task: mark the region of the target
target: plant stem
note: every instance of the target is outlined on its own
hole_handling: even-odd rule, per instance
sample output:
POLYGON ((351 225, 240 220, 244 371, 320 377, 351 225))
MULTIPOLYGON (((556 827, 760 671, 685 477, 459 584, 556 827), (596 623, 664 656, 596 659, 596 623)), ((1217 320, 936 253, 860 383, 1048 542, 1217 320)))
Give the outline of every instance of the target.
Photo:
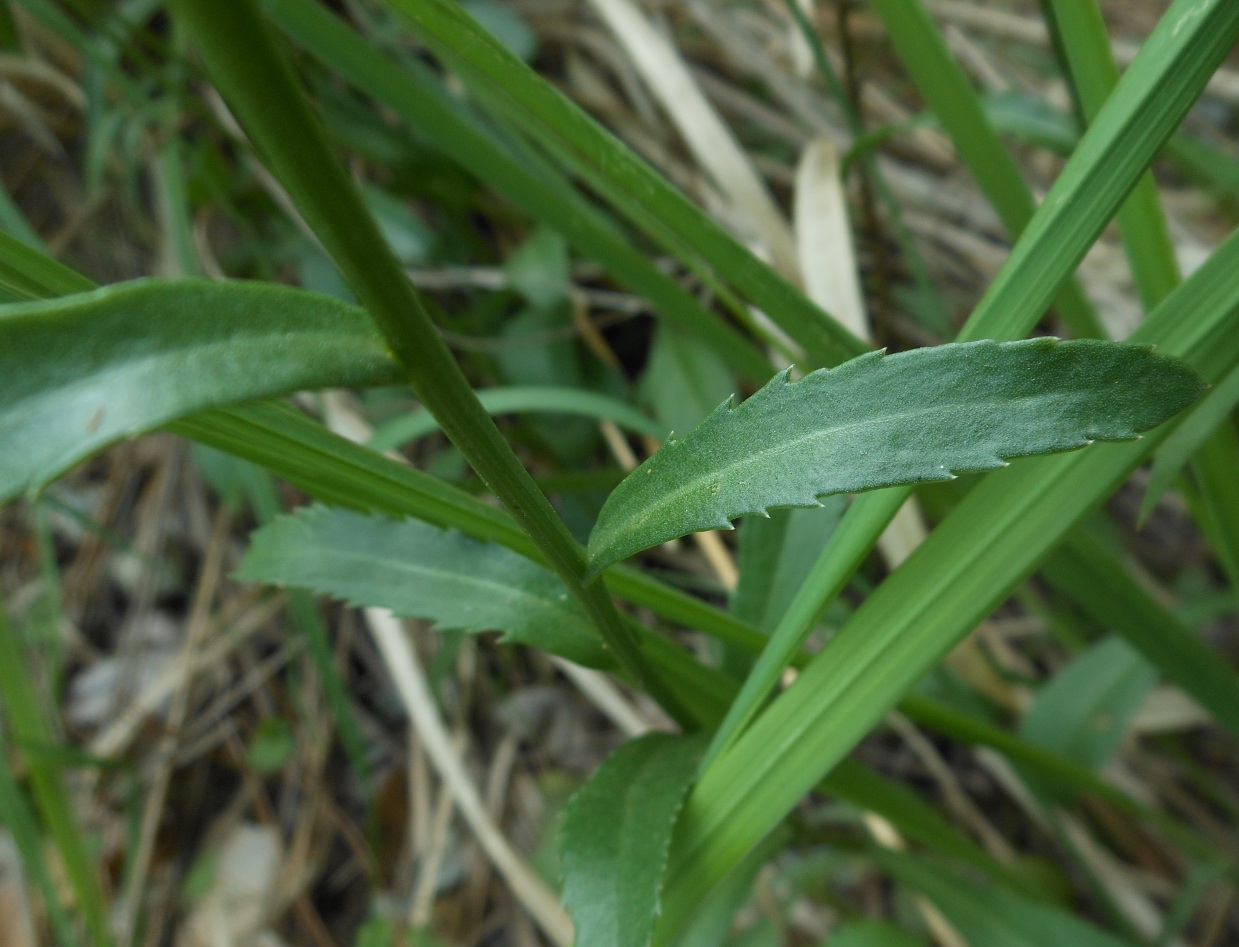
POLYGON ((585 583, 586 556, 483 409, 440 336, 423 303, 380 234, 344 168, 337 158, 294 73, 278 50, 262 17, 249 0, 220 3, 210 0, 179 0, 175 7, 201 55, 212 78, 264 160, 288 193, 377 325, 414 390, 489 489, 497 496, 586 610, 607 647, 634 679, 672 715, 687 726, 693 720, 641 657, 636 640, 600 583, 585 583))

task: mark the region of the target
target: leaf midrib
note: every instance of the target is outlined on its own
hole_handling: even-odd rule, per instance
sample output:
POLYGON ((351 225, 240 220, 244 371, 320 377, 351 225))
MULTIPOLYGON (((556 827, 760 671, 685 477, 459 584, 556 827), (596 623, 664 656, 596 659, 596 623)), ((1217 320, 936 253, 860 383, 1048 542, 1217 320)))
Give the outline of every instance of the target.
MULTIPOLYGON (((566 608, 557 601, 528 593, 523 588, 460 572, 437 568, 406 559, 335 549, 336 557, 349 559, 364 564, 371 563, 388 570, 393 570, 431 579, 441 577, 481 588, 497 590, 504 594, 509 601, 520 599, 551 610, 579 624, 581 619, 571 608, 566 608)), ((334 596, 352 601, 355 597, 347 594, 334 596)), ((294 585, 299 583, 284 583, 294 585)))
MULTIPOLYGON (((937 405, 888 414, 878 418, 865 418, 823 429, 816 429, 810 432, 752 452, 721 466, 713 468, 706 474, 681 483, 660 494, 659 498, 644 507, 642 514, 630 521, 624 532, 630 533, 649 522, 685 495, 700 492, 706 483, 725 480, 732 482, 739 476, 735 472, 752 465, 772 454, 788 451, 815 439, 833 437, 852 429, 868 425, 889 425, 903 420, 954 409, 965 402, 954 402, 949 405, 937 405)), ((1030 404, 1040 401, 1051 400, 1061 403, 1063 393, 1060 389, 1052 393, 1040 393, 988 403, 1013 404, 1030 404)), ((744 510, 728 515, 728 519, 755 512, 755 510, 744 510)), ((1077 389, 1072 395, 1090 393, 1085 389, 1077 389)), ((943 469, 950 473, 954 469, 943 465, 943 469)), ((818 493, 815 497, 829 495, 818 493)), ((982 402, 966 402, 975 405, 982 402)))

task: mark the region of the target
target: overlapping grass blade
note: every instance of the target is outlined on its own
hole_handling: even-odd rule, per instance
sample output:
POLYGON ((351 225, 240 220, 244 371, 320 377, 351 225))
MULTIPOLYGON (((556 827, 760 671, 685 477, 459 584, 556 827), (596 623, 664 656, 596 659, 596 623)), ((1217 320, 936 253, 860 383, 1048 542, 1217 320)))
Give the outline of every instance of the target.
POLYGON ((1174 683, 1212 714, 1217 723, 1239 738, 1239 678, 1184 623, 1147 591, 1099 541, 1079 530, 1041 565, 1041 573, 1102 624, 1115 631, 1174 683))
MULTIPOLYGON (((1239 6, 1214 0, 1199 5, 1180 0, 1165 15, 1083 138, 997 277, 959 334, 960 341, 990 338, 1002 340, 1022 337, 1033 328, 1063 281, 1067 278, 1200 92, 1239 34, 1239 6)), ((834 541, 825 549, 780 624, 716 739, 716 749, 728 746, 743 722, 751 719, 826 607, 840 592, 911 491, 898 489, 863 494, 852 504, 834 541)))
MULTIPOLYGON (((478 400, 491 415, 531 413, 545 413, 580 416, 598 420, 610 420, 631 431, 659 439, 667 433, 660 424, 623 401, 598 393, 571 388, 544 386, 515 386, 507 388, 482 389, 477 392, 478 400)), ((403 415, 377 428, 369 443, 372 448, 379 451, 395 448, 440 429, 440 425, 428 411, 418 410, 403 415)))
POLYGON ((0 601, 0 694, 7 712, 6 723, 10 736, 27 747, 27 766, 35 800, 63 862, 63 869, 82 915, 90 942, 97 947, 106 947, 113 943, 109 921, 110 913, 107 900, 84 834, 74 812, 59 764, 32 748, 53 746, 56 739, 40 709, 40 701, 25 670, 26 664, 14 628, 8 618, 5 604, 0 601))
MULTIPOLYGON (((1041 557, 1153 450, 1160 438, 1156 434, 1140 441, 1054 458, 1036 458, 983 481, 911 557, 864 602, 841 631, 783 695, 704 773, 689 801, 673 853, 664 917, 657 942, 665 943, 704 893, 788 812, 798 799, 851 747, 910 686, 1032 570, 1041 557)), ((1209 380, 1227 373, 1239 359, 1239 289, 1232 276, 1239 261, 1239 236, 1234 235, 1152 315, 1133 340, 1158 343, 1161 351, 1183 358, 1209 380)))
POLYGON ((324 8, 307 0, 271 0, 265 7, 277 24, 305 49, 370 96, 393 109, 420 140, 447 155, 539 221, 552 226, 584 255, 601 263, 619 281, 656 304, 661 314, 722 354, 735 369, 755 379, 764 376, 766 364, 763 355, 740 335, 706 310, 691 294, 650 262, 617 227, 549 167, 532 167, 507 142, 448 93, 424 65, 410 58, 398 66, 375 52, 374 48, 324 8))
POLYGON ((1156 454, 1141 506, 1140 514, 1142 519, 1148 516, 1163 494, 1168 490, 1192 457, 1205 443, 1219 426, 1226 422, 1239 404, 1239 369, 1232 372, 1207 393, 1205 398, 1192 410, 1163 443, 1156 454))
POLYGON ((480 404, 435 325, 420 295, 411 285, 364 204, 357 189, 334 152, 295 74, 283 57, 260 12, 247 0, 221 5, 202 0, 180 0, 174 6, 225 99, 275 175, 373 319, 404 376, 474 470, 536 544, 550 566, 587 611, 597 631, 623 668, 673 716, 690 726, 694 716, 647 665, 632 634, 601 584, 585 582, 587 562, 583 551, 480 404))
POLYGON ((670 249, 709 269, 720 282, 729 284, 767 314, 819 364, 834 364, 862 353, 867 347, 817 308, 798 291, 722 229, 638 157, 507 50, 456 4, 447 0, 388 0, 388 5, 403 15, 429 46, 478 91, 484 103, 488 98, 528 135, 550 149, 615 209, 670 249))
MULTIPOLYGON (((874 9, 883 22, 891 40, 919 90, 951 138, 956 149, 1012 239, 1019 237, 1032 219, 1036 204, 1023 176, 990 124, 980 99, 946 45, 921 0, 874 0, 874 9)), ((1088 337, 1105 337, 1106 333, 1086 296, 1076 281, 1065 279, 1057 300, 1060 313, 1076 335, 1088 337)))

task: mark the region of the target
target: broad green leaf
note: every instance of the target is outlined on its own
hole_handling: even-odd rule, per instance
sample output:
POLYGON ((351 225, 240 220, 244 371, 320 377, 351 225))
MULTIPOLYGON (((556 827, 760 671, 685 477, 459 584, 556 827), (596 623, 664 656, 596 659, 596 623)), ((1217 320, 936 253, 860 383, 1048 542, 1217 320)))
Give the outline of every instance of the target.
POLYGON ((1158 679, 1157 671, 1144 658, 1121 638, 1109 637, 1085 651, 1068 664, 1041 690, 1021 721, 1020 732, 1029 741, 1078 764, 1096 770, 1103 766, 1125 735, 1132 716, 1158 679))
POLYGON ((1147 518, 1161 497, 1169 488, 1193 455, 1204 446, 1216 429, 1225 422, 1239 404, 1239 369, 1235 369, 1211 390, 1164 442, 1156 453, 1140 511, 1141 520, 1147 518))
POLYGON ((555 574, 502 546, 481 542, 413 520, 397 520, 320 507, 307 507, 255 531, 237 578, 301 588, 341 599, 351 605, 386 608, 401 616, 429 619, 441 628, 475 632, 501 630, 503 641, 532 645, 592 667, 612 667, 582 609, 555 574))
POLYGON ((736 390, 736 380, 725 362, 713 350, 705 349, 666 321, 660 321, 656 330, 649 357, 639 385, 639 393, 652 409, 662 428, 654 435, 660 440, 670 433, 690 431, 709 415, 720 401, 736 390))
POLYGON ((970 945, 977 947, 1041 947, 1046 944, 1069 944, 1073 947, 1133 947, 1130 942, 1078 919, 1065 911, 996 886, 986 886, 944 870, 941 866, 928 860, 884 850, 873 853, 879 864, 899 881, 919 891, 933 902, 970 945))
POLYGON ((332 299, 268 283, 142 280, 42 302, 0 306, 0 375, 5 381, 0 400, 0 499, 38 487, 104 446, 196 411, 311 388, 359 385, 395 380, 395 370, 364 312, 332 299))
POLYGON ((701 740, 653 733, 624 744, 605 761, 567 806, 560 838, 564 876, 563 901, 574 921, 577 943, 594 947, 643 947, 649 943, 659 905, 667 854, 675 821, 692 780, 704 744, 701 740))
POLYGON ((731 519, 777 507, 818 505, 820 496, 952 478, 952 471, 980 471, 1005 466, 1006 459, 1076 449, 1093 441, 1130 439, 1192 403, 1203 387, 1187 366, 1152 354, 1147 348, 1080 340, 1064 342, 1040 338, 1008 343, 982 342, 924 348, 889 356, 875 352, 793 382, 784 371, 738 408, 725 401, 705 422, 681 440, 672 440, 619 485, 602 509, 589 543, 592 572, 651 546, 701 529, 730 528, 731 519))

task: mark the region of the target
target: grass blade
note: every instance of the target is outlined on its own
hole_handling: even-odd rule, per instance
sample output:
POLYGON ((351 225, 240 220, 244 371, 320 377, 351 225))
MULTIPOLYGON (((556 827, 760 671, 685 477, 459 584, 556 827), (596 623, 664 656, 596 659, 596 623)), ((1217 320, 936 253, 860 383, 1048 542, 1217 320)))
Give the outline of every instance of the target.
MULTIPOLYGON (((1020 236, 1034 216, 1035 204, 1030 191, 1013 159, 1003 146, 986 115, 980 100, 946 45, 921 0, 874 0, 874 7, 919 91, 929 104, 1012 239, 1020 236)), ((1105 337, 1105 332, 1093 308, 1076 282, 1067 280, 1058 294, 1058 308, 1076 336, 1105 337)))
POLYGON ((391 108, 428 147, 438 149, 541 222, 550 225, 583 254, 601 263, 618 281, 648 298, 664 317, 721 353, 735 369, 754 379, 765 377, 765 357, 744 338, 700 305, 696 298, 646 259, 621 231, 551 168, 521 158, 510 145, 446 91, 425 65, 411 58, 398 65, 389 61, 326 9, 307 0, 269 0, 264 9, 293 40, 368 95, 391 108))
MULTIPOLYGON (((665 943, 698 901, 731 866, 736 864, 931 665, 996 605, 1066 533, 1154 449, 1160 437, 1154 434, 1142 441, 1054 458, 1034 458, 1011 470, 983 480, 902 567, 872 593, 828 646, 733 746, 705 770, 691 797, 672 854, 673 869, 657 943, 665 943)), ((1135 337, 1184 359, 1208 379, 1228 372, 1239 357, 1239 286, 1232 277, 1239 260, 1239 236, 1234 235, 1154 313, 1135 337)))
MULTIPOLYGON (((97 947, 107 947, 111 942, 108 903, 86 842, 88 838, 77 823, 62 777, 59 764, 37 750, 27 754, 27 766, 36 802, 54 842, 83 917, 90 942, 97 947)), ((0 693, 8 712, 7 716, 12 738, 28 747, 49 747, 55 744, 31 681, 25 670, 26 666, 14 627, 10 623, 4 606, 0 602, 0 693)))
POLYGON ((1155 456, 1140 512, 1141 520, 1147 518, 1160 498, 1169 489, 1192 457, 1205 443, 1219 426, 1228 422, 1229 417, 1239 404, 1239 369, 1232 372, 1209 391, 1199 405, 1194 408, 1165 440, 1155 456))
POLYGON ((785 280, 759 260, 626 147, 508 51, 473 20, 460 6, 448 0, 388 0, 435 52, 486 98, 490 96, 507 120, 518 123, 526 135, 552 150, 620 213, 679 255, 689 254, 688 264, 709 270, 721 283, 729 283, 771 318, 819 364, 834 364, 862 353, 867 347, 817 308, 785 280))
POLYGON ((208 0, 181 0, 175 5, 230 107, 375 322, 410 384, 472 467, 532 539, 551 566, 585 608, 603 640, 621 664, 670 714, 689 723, 694 719, 646 665, 632 635, 601 584, 586 581, 587 560, 584 553, 477 400, 419 296, 409 282, 330 145, 294 73, 280 53, 261 16, 248 0, 219 5, 208 0))
MULTIPOLYGON (((492 415, 537 412, 580 416, 598 420, 609 420, 632 431, 658 439, 667 434, 662 425, 622 401, 599 393, 564 387, 534 386, 513 386, 515 387, 478 390, 477 396, 485 410, 492 415)), ((369 443, 374 450, 383 451, 396 448, 440 429, 438 421, 427 411, 419 410, 405 414, 377 428, 369 443)))
POLYGON ((1047 558, 1040 571, 1098 621, 1119 634, 1172 682, 1189 694, 1212 714, 1217 723, 1239 738, 1239 677, 1168 609, 1149 593, 1100 542, 1083 531, 1078 531, 1051 556, 1047 558))

